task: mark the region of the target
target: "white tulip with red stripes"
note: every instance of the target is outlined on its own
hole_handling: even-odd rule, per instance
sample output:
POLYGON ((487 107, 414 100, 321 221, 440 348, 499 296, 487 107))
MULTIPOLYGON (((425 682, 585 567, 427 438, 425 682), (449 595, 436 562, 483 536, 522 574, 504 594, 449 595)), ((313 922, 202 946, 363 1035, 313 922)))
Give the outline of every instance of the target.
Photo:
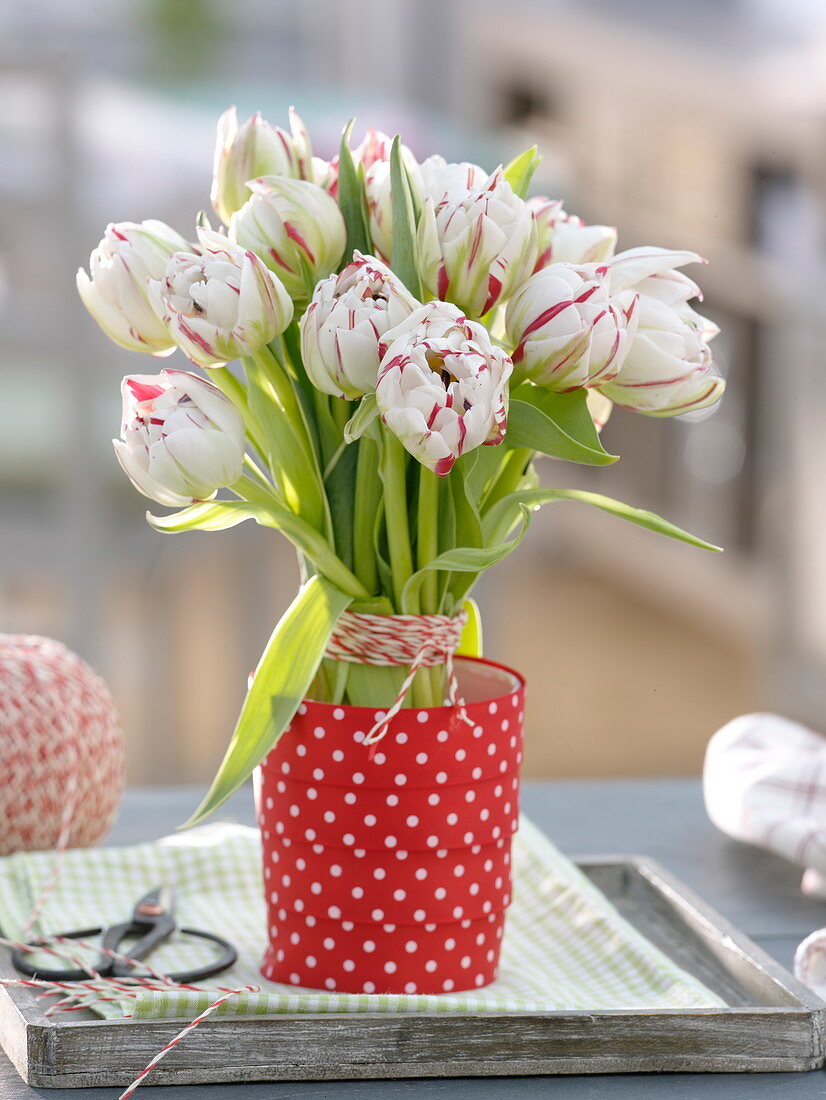
POLYGON ((269 175, 252 181, 249 185, 252 195, 248 202, 231 217, 229 237, 242 246, 255 252, 278 277, 294 300, 308 301, 316 282, 336 269, 344 251, 346 236, 344 221, 336 201, 328 192, 312 182, 269 175))
POLYGON ((534 274, 509 302, 506 314, 506 325, 509 338, 515 345, 513 360, 517 372, 539 385, 558 392, 603 385, 618 374, 636 332, 638 296, 633 290, 617 296, 610 295, 609 270, 605 265, 575 265, 561 263, 551 265, 534 274))
POLYGON ((601 390, 614 402, 638 412, 655 416, 673 416, 710 406, 720 399, 726 384, 716 371, 708 343, 718 332, 717 326, 696 312, 688 303, 691 298, 702 298, 700 287, 676 268, 689 263, 703 262, 697 254, 686 251, 673 251, 652 246, 629 250, 616 256, 610 265, 612 291, 639 294, 639 326, 619 375, 601 390))
POLYGON ((219 488, 234 485, 241 478, 245 444, 245 431, 242 419, 232 402, 210 383, 189 372, 165 369, 159 375, 129 375, 122 381, 123 419, 120 440, 112 441, 121 466, 141 493, 160 504, 176 508, 213 498, 219 488))
POLYGON ((617 228, 603 225, 588 225, 580 218, 565 211, 561 200, 553 200, 540 195, 528 200, 527 204, 535 215, 539 242, 536 270, 540 270, 552 263, 564 262, 576 264, 601 263, 609 260, 613 255, 617 240, 617 228))
POLYGON ((497 445, 504 438, 507 426, 508 382, 512 369, 511 358, 492 342, 484 326, 466 318, 456 306, 432 301, 413 312, 403 323, 386 334, 375 397, 385 425, 398 437, 406 449, 426 467, 441 476, 448 474, 459 456, 483 444, 497 445))
POLYGON ((223 235, 199 227, 198 234, 202 253, 180 252, 172 256, 162 279, 151 282, 150 291, 156 311, 167 326, 177 344, 194 363, 204 367, 218 366, 245 355, 252 355, 270 341, 291 322, 293 311, 292 303, 284 287, 255 254, 231 243, 223 235))
POLYGON ((532 273, 537 257, 537 233, 533 213, 505 180, 501 169, 497 169, 481 187, 468 190, 452 188, 439 200, 429 196, 424 201, 417 232, 418 262, 424 296, 452 302, 472 317, 482 317, 498 303, 507 299, 532 273))
POLYGON ((140 351, 158 355, 169 355, 175 348, 175 342, 166 326, 152 307, 149 295, 149 280, 163 277, 170 256, 176 251, 189 249, 189 242, 162 221, 148 220, 141 223, 125 222, 108 225, 103 238, 90 257, 90 276, 82 268, 77 271, 76 284, 80 297, 89 312, 110 339, 129 350, 140 351))
POLYGON ((420 305, 394 273, 380 260, 355 251, 353 260, 337 275, 331 275, 316 286, 312 301, 300 321, 302 360, 311 382, 320 390, 334 396, 354 399, 375 391, 380 361, 379 342, 386 332, 399 324, 420 305))
MULTIPOLYGON (((392 254, 392 203, 389 162, 392 139, 381 131, 369 130, 360 144, 353 152, 354 160, 364 168, 364 183, 371 238, 378 253, 389 262, 392 254)), ((469 190, 483 188, 489 174, 477 165, 466 163, 452 163, 437 155, 430 156, 419 165, 409 147, 402 144, 399 150, 416 200, 421 204, 428 195, 437 203, 451 195, 465 196, 469 190)))
POLYGON ((307 164, 309 154, 308 138, 302 122, 291 108, 290 115, 292 134, 264 120, 259 111, 239 127, 236 109, 233 105, 222 115, 218 123, 212 182, 211 201, 216 213, 227 226, 232 214, 239 210, 250 197, 248 181, 265 175, 274 175, 308 179, 307 164))

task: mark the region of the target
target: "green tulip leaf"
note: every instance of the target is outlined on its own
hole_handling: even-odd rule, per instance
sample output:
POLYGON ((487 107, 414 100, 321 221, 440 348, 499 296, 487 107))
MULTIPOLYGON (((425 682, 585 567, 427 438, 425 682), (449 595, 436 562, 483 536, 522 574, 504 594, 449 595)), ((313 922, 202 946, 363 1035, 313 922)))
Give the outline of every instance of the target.
POLYGON ((371 248, 370 237, 364 217, 363 183, 356 170, 349 142, 355 119, 351 119, 342 132, 339 155, 338 201, 346 229, 346 245, 341 267, 351 262, 355 250, 369 255, 371 248))
MULTIPOLYGON (((607 455, 587 404, 587 391, 582 388, 566 393, 556 393, 529 382, 525 382, 510 392, 512 399, 529 403, 540 410, 570 437, 580 444, 603 455, 607 455)), ((613 460, 618 456, 608 455, 613 460)))
POLYGON ((391 267, 415 298, 421 298, 421 291, 416 258, 416 225, 413 193, 405 166, 401 157, 400 137, 396 135, 393 140, 390 158, 390 170, 392 221, 392 244, 391 267))
POLYGON ((592 466, 612 465, 619 458, 604 450, 585 406, 585 391, 581 390, 575 393, 560 395, 541 390, 535 386, 522 385, 515 390, 510 401, 506 442, 510 448, 527 448, 555 458, 592 466))
POLYGON ((279 621, 267 645, 248 691, 230 743, 210 790, 184 828, 200 823, 239 788, 275 745, 291 721, 315 676, 336 623, 351 602, 351 598, 321 576, 314 576, 303 585, 296 598, 279 621))
POLYGON ((516 194, 526 200, 532 178, 543 158, 538 154, 537 146, 534 145, 513 159, 504 169, 504 177, 516 194))
POLYGON ((146 512, 147 523, 153 528, 162 533, 179 533, 196 530, 205 531, 217 531, 229 529, 249 519, 253 519, 261 525, 272 526, 274 518, 268 507, 247 501, 217 501, 194 504, 170 515, 161 516, 146 512))
POLYGON ((207 502, 193 505, 169 516, 158 516, 148 513, 146 518, 150 526, 162 533, 178 533, 197 530, 208 531, 225 530, 252 518, 260 525, 281 531, 321 574, 350 594, 350 598, 364 598, 368 595, 345 564, 335 553, 325 538, 301 518, 273 500, 264 504, 247 500, 207 502))
POLYGON ((634 507, 608 497, 588 491, 562 489, 541 488, 516 492, 496 503, 485 517, 484 526, 486 536, 492 538, 503 531, 507 531, 515 520, 514 510, 527 508, 535 509, 547 503, 570 500, 589 504, 607 513, 654 532, 705 550, 721 552, 721 548, 687 532, 652 512, 634 507))

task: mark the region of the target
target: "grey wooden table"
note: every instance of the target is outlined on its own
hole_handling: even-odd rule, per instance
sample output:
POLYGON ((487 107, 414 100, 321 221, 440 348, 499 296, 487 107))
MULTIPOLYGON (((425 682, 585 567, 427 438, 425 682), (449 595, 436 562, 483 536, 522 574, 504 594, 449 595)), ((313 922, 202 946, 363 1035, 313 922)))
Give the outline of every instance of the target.
MULTIPOLYGON (((640 854, 654 857, 790 969, 796 944, 811 930, 826 924, 826 904, 799 895, 800 872, 781 860, 727 840, 712 827, 704 813, 699 782, 689 780, 527 783, 523 803, 526 813, 571 855, 640 854)), ((270 1100, 328 1100, 331 1094, 344 1100, 384 1100, 390 1098, 472 1097, 476 1100, 503 1097, 545 1097, 552 1091, 555 1099, 630 1098, 757 1100, 770 1097, 786 1100, 824 1100, 826 1080, 822 1072, 794 1074, 738 1075, 632 1075, 587 1077, 459 1079, 404 1081, 279 1083, 143 1088, 137 1094, 161 1100, 173 1095, 178 1100, 270 1100)), ((192 787, 129 791, 109 843, 128 844, 156 838, 173 830, 193 809, 201 791, 192 787)), ((35 1089, 24 1085, 0 1051, 0 1100, 42 1097, 47 1100, 113 1100, 118 1089, 35 1089)), ((252 794, 245 790, 228 804, 224 818, 252 823, 252 794)))

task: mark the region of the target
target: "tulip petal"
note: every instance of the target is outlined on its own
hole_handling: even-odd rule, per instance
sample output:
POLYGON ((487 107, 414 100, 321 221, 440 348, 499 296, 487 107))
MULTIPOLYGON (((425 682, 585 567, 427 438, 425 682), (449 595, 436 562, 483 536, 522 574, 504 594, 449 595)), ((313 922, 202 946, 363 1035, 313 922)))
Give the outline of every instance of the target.
POLYGON ((619 253, 610 262, 612 291, 617 292, 634 287, 643 279, 666 272, 689 263, 704 263, 702 257, 692 251, 675 251, 653 246, 643 246, 619 253))
POLYGON ((170 507, 181 507, 191 504, 194 499, 190 496, 184 496, 169 489, 149 475, 147 471, 136 461, 124 443, 120 440, 112 440, 117 458, 121 466, 136 488, 145 496, 163 505, 170 507))

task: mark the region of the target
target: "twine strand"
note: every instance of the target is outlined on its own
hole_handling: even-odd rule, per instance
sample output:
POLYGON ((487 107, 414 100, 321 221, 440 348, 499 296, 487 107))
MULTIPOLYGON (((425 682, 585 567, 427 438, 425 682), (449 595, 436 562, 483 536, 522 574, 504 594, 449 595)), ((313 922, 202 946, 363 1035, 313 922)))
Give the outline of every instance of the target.
POLYGON ((384 667, 410 666, 390 709, 379 715, 362 743, 370 747, 371 758, 377 744, 385 737, 393 719, 402 708, 417 672, 422 668, 445 664, 447 684, 447 703, 456 708, 458 719, 468 725, 474 725, 467 713, 465 701, 460 694, 454 666, 454 656, 467 620, 467 614, 464 610, 454 617, 439 615, 399 615, 381 616, 346 612, 340 617, 324 655, 333 660, 384 667))
POLYGON ((237 989, 229 990, 213 1002, 197 1017, 191 1021, 164 1047, 156 1054, 142 1071, 120 1096, 117 1100, 128 1100, 161 1060, 180 1042, 214 1011, 232 997, 247 992, 258 992, 258 987, 248 986, 237 989))

